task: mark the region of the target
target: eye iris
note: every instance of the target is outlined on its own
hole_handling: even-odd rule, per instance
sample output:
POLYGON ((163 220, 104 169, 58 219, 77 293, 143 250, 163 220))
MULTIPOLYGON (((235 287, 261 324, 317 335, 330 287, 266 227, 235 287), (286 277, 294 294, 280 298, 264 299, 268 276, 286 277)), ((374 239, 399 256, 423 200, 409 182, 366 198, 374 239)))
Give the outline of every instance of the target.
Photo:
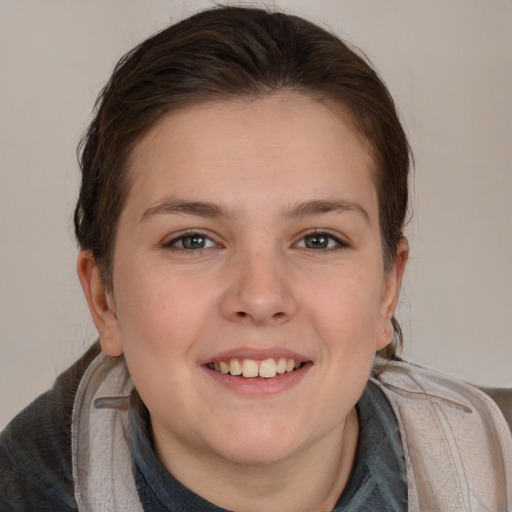
POLYGON ((204 248, 205 244, 205 237, 197 235, 193 235, 185 237, 182 240, 182 244, 185 249, 200 249, 204 248))
POLYGON ((327 248, 329 243, 329 239, 327 236, 323 235, 312 235, 305 238, 305 244, 307 248, 314 249, 323 248, 327 248))

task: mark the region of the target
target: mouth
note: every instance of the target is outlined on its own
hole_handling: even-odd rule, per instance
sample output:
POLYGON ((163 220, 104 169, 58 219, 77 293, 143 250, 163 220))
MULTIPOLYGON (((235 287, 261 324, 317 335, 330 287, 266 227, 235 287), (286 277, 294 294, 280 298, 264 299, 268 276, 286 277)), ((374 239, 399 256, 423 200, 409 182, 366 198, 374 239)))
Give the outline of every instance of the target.
POLYGON ((204 365, 209 369, 221 374, 234 376, 247 379, 250 378, 271 379, 300 370, 307 363, 290 358, 281 357, 279 358, 269 358, 260 360, 245 358, 233 358, 210 362, 204 365))

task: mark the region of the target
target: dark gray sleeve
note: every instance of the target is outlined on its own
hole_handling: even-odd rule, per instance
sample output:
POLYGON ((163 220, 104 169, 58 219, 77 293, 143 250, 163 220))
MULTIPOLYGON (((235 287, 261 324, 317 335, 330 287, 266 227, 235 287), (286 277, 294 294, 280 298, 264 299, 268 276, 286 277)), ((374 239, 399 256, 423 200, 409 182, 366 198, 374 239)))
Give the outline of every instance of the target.
POLYGON ((57 379, 52 389, 39 397, 11 421, 0 435, 0 512, 22 511, 26 512, 35 511, 70 512, 78 511, 74 498, 71 462, 71 415, 76 389, 83 373, 90 362, 99 351, 99 347, 96 343, 80 360, 57 379))

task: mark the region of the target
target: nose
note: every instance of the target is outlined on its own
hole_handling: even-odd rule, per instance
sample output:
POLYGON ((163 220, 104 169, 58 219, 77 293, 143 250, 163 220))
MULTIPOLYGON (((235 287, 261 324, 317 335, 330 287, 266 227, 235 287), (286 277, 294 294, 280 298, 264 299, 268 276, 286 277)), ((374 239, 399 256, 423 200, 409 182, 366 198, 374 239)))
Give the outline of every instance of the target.
POLYGON ((259 325, 277 325, 288 321, 294 316, 297 310, 297 302, 294 294, 291 276, 287 276, 286 266, 278 255, 272 253, 266 254, 260 252, 239 258, 229 269, 229 285, 223 298, 222 307, 222 314, 231 321, 259 325))

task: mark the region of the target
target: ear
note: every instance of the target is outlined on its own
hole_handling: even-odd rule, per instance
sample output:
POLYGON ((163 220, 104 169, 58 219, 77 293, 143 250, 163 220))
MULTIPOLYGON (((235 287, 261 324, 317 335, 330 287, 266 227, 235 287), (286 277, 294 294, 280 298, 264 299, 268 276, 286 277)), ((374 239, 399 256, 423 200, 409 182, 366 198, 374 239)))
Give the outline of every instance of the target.
POLYGON ((100 340, 103 352, 111 356, 119 356, 123 352, 120 340, 119 329, 114 296, 108 291, 105 283, 100 274, 99 268, 95 260, 90 251, 81 251, 78 256, 77 263, 77 270, 81 285, 87 301, 93 322, 100 336, 100 340))
POLYGON ((392 341, 393 335, 393 326, 391 321, 395 311, 398 301, 403 277, 409 253, 409 247, 407 239, 403 238, 400 242, 397 248, 392 268, 384 275, 384 282, 380 313, 379 331, 377 334, 377 351, 388 345, 392 341))

